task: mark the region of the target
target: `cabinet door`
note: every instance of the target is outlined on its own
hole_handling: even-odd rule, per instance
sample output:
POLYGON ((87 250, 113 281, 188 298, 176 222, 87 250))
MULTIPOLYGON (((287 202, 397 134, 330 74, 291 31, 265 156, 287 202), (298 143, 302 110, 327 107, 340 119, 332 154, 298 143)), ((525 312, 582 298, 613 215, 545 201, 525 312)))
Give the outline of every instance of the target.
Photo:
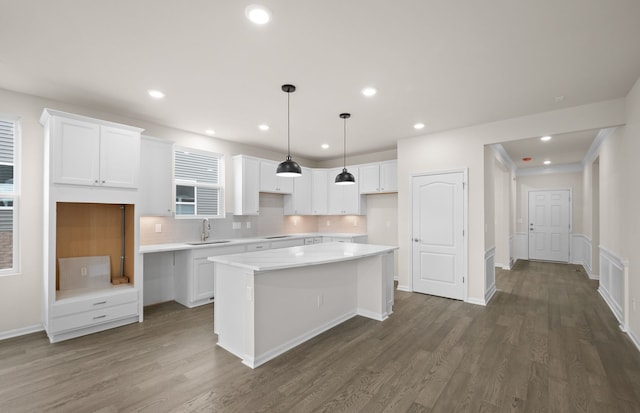
MULTIPOLYGON (((334 215, 341 215, 352 214, 357 215, 361 214, 360 209, 360 195, 358 183, 359 179, 358 172, 358 168, 347 168, 350 173, 352 173, 356 181, 355 185, 337 185, 334 183, 329 183, 328 187, 329 197, 329 214, 334 215)), ((329 176, 334 177, 342 171, 342 168, 337 168, 329 170, 329 176)))
POLYGON ((277 179, 276 172, 277 166, 276 162, 268 161, 264 160, 260 160, 259 185, 259 192, 276 192, 277 184, 277 179))
POLYGON ((397 161, 381 162, 380 165, 380 192, 398 192, 397 167, 397 161))
POLYGON ((194 259, 192 293, 191 302, 196 302, 202 300, 211 300, 214 298, 215 290, 215 264, 205 258, 194 259))
POLYGON ((102 186, 128 188, 137 188, 138 184, 138 177, 140 158, 140 137, 139 133, 106 126, 101 126, 100 139, 100 182, 102 186))
POLYGON ((293 193, 294 180, 299 178, 292 178, 278 177, 276 174, 278 163, 273 161, 265 160, 260 160, 260 192, 282 193, 289 194, 293 193))
POLYGON ((141 142, 139 201, 139 206, 142 216, 171 216, 173 211, 173 143, 158 139, 146 137, 142 137, 141 142))
POLYGON ((259 196, 260 168, 258 159, 241 156, 237 156, 233 158, 234 166, 234 215, 258 215, 259 211, 259 196))
POLYGON ((51 160, 53 167, 53 182, 66 184, 89 185, 100 185, 99 166, 100 134, 100 126, 96 124, 70 119, 55 117, 53 121, 54 123, 52 156, 51 160))
POLYGON ((380 169, 379 164, 375 164, 365 165, 359 168, 360 181, 359 183, 360 193, 366 194, 367 193, 376 193, 380 191, 380 169))
POLYGON ((312 211, 312 171, 308 168, 302 168, 302 176, 295 178, 293 182, 293 193, 290 195, 285 195, 284 206, 284 211, 285 215, 311 215, 312 211))
POLYGON ((312 211, 312 215, 326 215, 328 212, 328 187, 329 183, 328 178, 328 171, 324 169, 314 169, 312 172, 312 181, 311 185, 312 195, 311 193, 312 211))

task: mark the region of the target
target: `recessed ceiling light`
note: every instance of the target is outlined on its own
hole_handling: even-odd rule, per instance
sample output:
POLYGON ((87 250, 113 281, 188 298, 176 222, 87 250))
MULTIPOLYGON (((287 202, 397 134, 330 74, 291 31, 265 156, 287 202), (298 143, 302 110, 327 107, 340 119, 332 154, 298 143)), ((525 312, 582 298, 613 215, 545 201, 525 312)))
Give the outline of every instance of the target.
POLYGON ((211 129, 207 129, 206 131, 205 129, 205 133, 209 135, 213 135, 215 134, 215 130, 211 129))
POLYGON ((552 139, 552 137, 550 136, 544 136, 539 139, 542 141, 548 141, 552 139))
POLYGON ((546 166, 547 165, 551 164, 551 161, 550 160, 546 160, 543 162, 546 166))
POLYGON ((371 87, 367 87, 363 89, 362 89, 361 93, 365 96, 369 97, 374 96, 377 92, 377 90, 375 88, 371 87))
POLYGON ((269 130, 269 126, 265 124, 262 124, 258 126, 259 129, 263 131, 265 131, 269 130))
POLYGON ((271 14, 269 10, 263 6, 257 5, 249 5, 245 10, 245 14, 247 18, 251 21, 256 24, 261 25, 265 24, 269 22, 271 18, 271 14))
POLYGON ((415 125, 414 123, 414 128, 420 130, 418 129, 422 129, 426 126, 422 123, 416 123, 415 125))
POLYGON ((149 90, 148 93, 150 96, 156 99, 161 99, 165 97, 165 94, 162 92, 158 90, 149 90))
POLYGON ((329 145, 325 143, 321 145, 321 148, 324 149, 328 149, 329 147, 329 145))

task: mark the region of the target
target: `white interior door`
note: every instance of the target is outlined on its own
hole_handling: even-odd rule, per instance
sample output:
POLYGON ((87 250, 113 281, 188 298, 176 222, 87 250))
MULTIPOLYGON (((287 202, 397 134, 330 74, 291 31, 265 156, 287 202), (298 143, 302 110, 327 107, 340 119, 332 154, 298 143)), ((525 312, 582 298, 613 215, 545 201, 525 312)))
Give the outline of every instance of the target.
POLYGON ((541 190, 539 191, 529 191, 529 259, 563 262, 569 262, 570 209, 570 190, 541 190))
POLYGON ((464 248, 464 172, 459 172, 413 176, 412 187, 412 267, 413 291, 456 299, 464 299, 464 281, 466 274, 464 248))

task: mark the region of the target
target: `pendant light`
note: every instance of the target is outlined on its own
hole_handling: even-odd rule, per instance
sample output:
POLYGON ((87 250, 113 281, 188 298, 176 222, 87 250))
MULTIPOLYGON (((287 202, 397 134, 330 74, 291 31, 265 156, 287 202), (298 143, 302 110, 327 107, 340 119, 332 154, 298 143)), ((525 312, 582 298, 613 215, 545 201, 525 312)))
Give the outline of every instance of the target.
POLYGON ((296 162, 292 160, 290 152, 290 94, 296 90, 295 86, 290 84, 282 85, 282 90, 287 93, 287 134, 288 148, 286 160, 279 164, 277 168, 276 175, 283 177, 297 177, 301 176, 302 171, 300 165, 296 162))
POLYGON ((336 176, 335 181, 335 185, 350 185, 355 184, 355 179, 353 175, 347 171, 346 166, 346 119, 350 118, 351 115, 348 113, 342 113, 338 116, 344 120, 344 158, 343 169, 341 173, 336 176))

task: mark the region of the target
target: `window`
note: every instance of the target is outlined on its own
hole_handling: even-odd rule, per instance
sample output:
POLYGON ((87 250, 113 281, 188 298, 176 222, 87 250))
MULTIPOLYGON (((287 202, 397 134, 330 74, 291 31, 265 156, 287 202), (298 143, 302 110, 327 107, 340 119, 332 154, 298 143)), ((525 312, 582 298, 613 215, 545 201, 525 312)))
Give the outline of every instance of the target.
POLYGON ((176 217, 188 218, 193 217, 224 218, 224 168, 223 155, 188 148, 176 147, 174 152, 175 174, 175 205, 176 217))
POLYGON ((0 276, 17 272, 17 249, 18 197, 19 189, 15 165, 19 132, 19 125, 16 119, 0 115, 0 276))

